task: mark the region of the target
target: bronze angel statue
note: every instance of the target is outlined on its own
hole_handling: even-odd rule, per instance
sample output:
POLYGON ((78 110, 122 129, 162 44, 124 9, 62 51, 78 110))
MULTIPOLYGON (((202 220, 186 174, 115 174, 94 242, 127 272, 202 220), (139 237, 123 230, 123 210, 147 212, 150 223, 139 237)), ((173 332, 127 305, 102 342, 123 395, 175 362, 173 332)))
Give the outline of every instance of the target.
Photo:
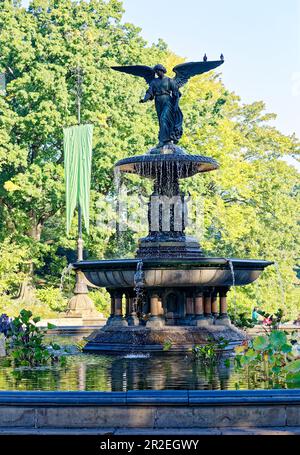
POLYGON ((191 62, 180 64, 174 67, 175 77, 173 78, 166 77, 166 70, 163 65, 158 64, 152 68, 144 65, 122 66, 113 66, 112 69, 136 76, 143 77, 149 86, 144 98, 139 102, 144 103, 150 100, 155 100, 155 105, 159 123, 159 141, 158 148, 171 143, 178 143, 182 135, 183 114, 179 106, 179 102, 181 95, 179 89, 192 77, 209 71, 221 65, 224 61, 223 54, 220 61, 215 61, 191 62))

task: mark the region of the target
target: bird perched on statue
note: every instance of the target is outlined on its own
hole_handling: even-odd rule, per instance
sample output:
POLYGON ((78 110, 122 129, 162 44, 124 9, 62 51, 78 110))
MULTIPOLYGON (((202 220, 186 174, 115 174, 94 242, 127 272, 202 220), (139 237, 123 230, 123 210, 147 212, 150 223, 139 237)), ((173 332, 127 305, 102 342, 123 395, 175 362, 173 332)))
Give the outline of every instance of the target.
POLYGON ((224 56, 221 52, 220 59, 222 61, 224 61, 224 56))
POLYGON ((208 59, 207 54, 206 56, 206 52, 203 58, 203 60, 205 63, 208 59))

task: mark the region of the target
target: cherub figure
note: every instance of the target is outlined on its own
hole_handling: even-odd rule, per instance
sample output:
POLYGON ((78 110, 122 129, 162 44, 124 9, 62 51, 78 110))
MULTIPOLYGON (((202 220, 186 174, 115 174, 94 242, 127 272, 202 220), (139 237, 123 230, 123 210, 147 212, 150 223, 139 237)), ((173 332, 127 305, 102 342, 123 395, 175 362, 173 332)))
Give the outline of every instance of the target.
POLYGON ((157 64, 152 68, 148 66, 141 65, 125 66, 115 66, 111 69, 136 76, 143 77, 149 86, 144 98, 139 102, 144 103, 150 100, 155 100, 155 105, 159 123, 159 141, 158 148, 171 143, 177 144, 181 137, 183 132, 182 123, 183 125, 183 115, 179 105, 181 94, 179 90, 191 77, 207 72, 217 67, 223 63, 224 59, 218 61, 189 62, 177 65, 173 69, 176 75, 173 79, 166 76, 166 69, 162 64, 157 64))

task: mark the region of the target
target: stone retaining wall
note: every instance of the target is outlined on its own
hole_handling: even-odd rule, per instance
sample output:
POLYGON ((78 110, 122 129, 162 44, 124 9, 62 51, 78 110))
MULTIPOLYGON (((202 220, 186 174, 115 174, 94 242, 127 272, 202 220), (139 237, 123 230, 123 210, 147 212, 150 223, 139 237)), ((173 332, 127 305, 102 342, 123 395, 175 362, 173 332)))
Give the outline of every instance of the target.
POLYGON ((184 429, 195 428, 270 427, 300 427, 300 390, 214 391, 199 391, 172 390, 166 391, 94 392, 0 392, 0 430, 5 428, 48 429, 54 428, 61 429, 105 428, 154 429, 173 428, 184 429))

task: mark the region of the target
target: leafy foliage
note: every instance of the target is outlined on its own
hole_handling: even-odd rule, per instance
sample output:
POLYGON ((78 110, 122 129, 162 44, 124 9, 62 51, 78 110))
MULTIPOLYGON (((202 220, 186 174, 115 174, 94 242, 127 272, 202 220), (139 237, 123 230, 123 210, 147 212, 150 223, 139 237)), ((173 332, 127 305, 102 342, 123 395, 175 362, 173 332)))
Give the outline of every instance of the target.
MULTIPOLYGON (((122 22, 122 3, 117 0, 78 0, 32 0, 28 9, 22 8, 15 2, 6 0, 0 3, 0 71, 6 73, 7 83, 6 95, 0 97, 0 249, 3 259, 0 265, 0 300, 16 297, 25 281, 36 287, 58 286, 61 270, 71 261, 76 244, 76 221, 68 239, 65 234, 63 166, 63 126, 69 126, 77 122, 73 70, 78 64, 84 72, 82 107, 82 122, 94 123, 90 236, 84 239, 89 258, 101 259, 122 254, 129 256, 134 253, 136 241, 143 233, 129 229, 118 243, 111 223, 112 213, 108 197, 114 197, 113 166, 118 159, 143 152, 156 143, 157 129, 154 109, 151 103, 142 106, 138 101, 145 89, 144 81, 108 70, 111 65, 140 63, 155 64, 160 61, 165 62, 168 70, 183 60, 172 53, 162 41, 148 47, 136 26, 122 22), (104 223, 98 224, 99 204, 109 215, 104 223)), ((231 307, 236 306, 239 313, 247 312, 254 304, 271 313, 284 306, 285 316, 290 318, 298 316, 299 282, 296 272, 299 267, 299 173, 282 158, 299 155, 299 141, 293 136, 285 136, 272 126, 273 114, 266 113, 264 103, 259 101, 244 105, 237 95, 228 91, 217 74, 211 73, 194 78, 184 90, 181 104, 185 117, 184 134, 181 144, 190 152, 214 157, 219 161, 221 170, 181 182, 182 189, 190 193, 192 198, 201 197, 204 202, 204 219, 202 229, 198 229, 199 215, 192 213, 190 230, 196 230, 206 254, 231 257, 273 259, 278 266, 269 267, 255 284, 236 289, 236 294, 230 293, 229 300, 231 307)), ((150 183, 133 176, 126 179, 129 194, 150 194, 150 183)), ((99 306, 104 308, 104 300, 99 299, 99 306)))
POLYGON ((230 318, 232 323, 236 326, 240 328, 253 328, 255 325, 255 320, 254 322, 251 318, 247 317, 247 313, 245 312, 235 315, 234 312, 230 313, 230 318))
POLYGON ((172 342, 170 341, 165 341, 163 345, 163 350, 164 352, 168 352, 172 347, 172 342))
MULTIPOLYGON (((59 356, 58 352, 61 348, 58 344, 52 343, 48 346, 45 345, 44 340, 45 330, 35 325, 40 321, 40 317, 33 317, 32 312, 23 309, 18 316, 9 321, 2 314, 2 323, 4 319, 6 324, 4 331, 5 335, 8 339, 9 353, 13 360, 14 366, 28 366, 32 367, 46 364, 49 362, 55 362, 59 360, 64 363, 64 357, 59 356)), ((48 329, 55 327, 48 323, 48 329)))
POLYGON ((89 297, 91 298, 94 303, 97 310, 101 313, 102 313, 104 317, 108 317, 110 314, 110 297, 108 293, 105 289, 98 289, 100 290, 94 291, 89 293, 89 297))
MULTIPOLYGON (((257 321, 255 321, 251 318, 248 317, 246 312, 241 313, 237 314, 231 309, 230 314, 230 318, 233 323, 238 327, 243 328, 253 328, 257 323, 257 321)), ((259 311, 259 314, 265 318, 267 318, 271 317, 271 321, 269 325, 269 329, 272 330, 278 328, 280 323, 281 323, 283 318, 284 312, 280 307, 275 313, 275 314, 270 315, 272 314, 267 313, 262 310, 259 311)), ((264 328, 267 329, 267 327, 264 328)))
POLYGON ((264 384, 269 388, 285 388, 287 385, 300 386, 300 364, 298 348, 299 340, 295 339, 294 335, 288 336, 285 332, 277 330, 273 330, 264 336, 257 336, 247 344, 235 348, 236 354, 234 361, 236 371, 243 370, 247 372, 249 388, 257 388, 264 384))
POLYGON ((58 288, 50 287, 46 287, 44 288, 38 289, 36 292, 36 296, 39 301, 43 304, 44 304, 51 309, 55 311, 61 312, 67 309, 67 299, 64 298, 62 294, 58 288))
POLYGON ((11 240, 8 236, 0 245, 0 254, 1 258, 0 265, 0 296, 5 294, 13 297, 17 294, 22 282, 25 278, 28 271, 28 265, 26 262, 28 252, 26 247, 11 241, 11 240))
POLYGON ((200 360, 204 364, 211 367, 217 364, 220 360, 223 354, 222 352, 226 347, 228 345, 228 341, 221 337, 218 341, 212 339, 207 341, 207 343, 203 345, 195 345, 192 349, 192 353, 195 360, 200 360))

